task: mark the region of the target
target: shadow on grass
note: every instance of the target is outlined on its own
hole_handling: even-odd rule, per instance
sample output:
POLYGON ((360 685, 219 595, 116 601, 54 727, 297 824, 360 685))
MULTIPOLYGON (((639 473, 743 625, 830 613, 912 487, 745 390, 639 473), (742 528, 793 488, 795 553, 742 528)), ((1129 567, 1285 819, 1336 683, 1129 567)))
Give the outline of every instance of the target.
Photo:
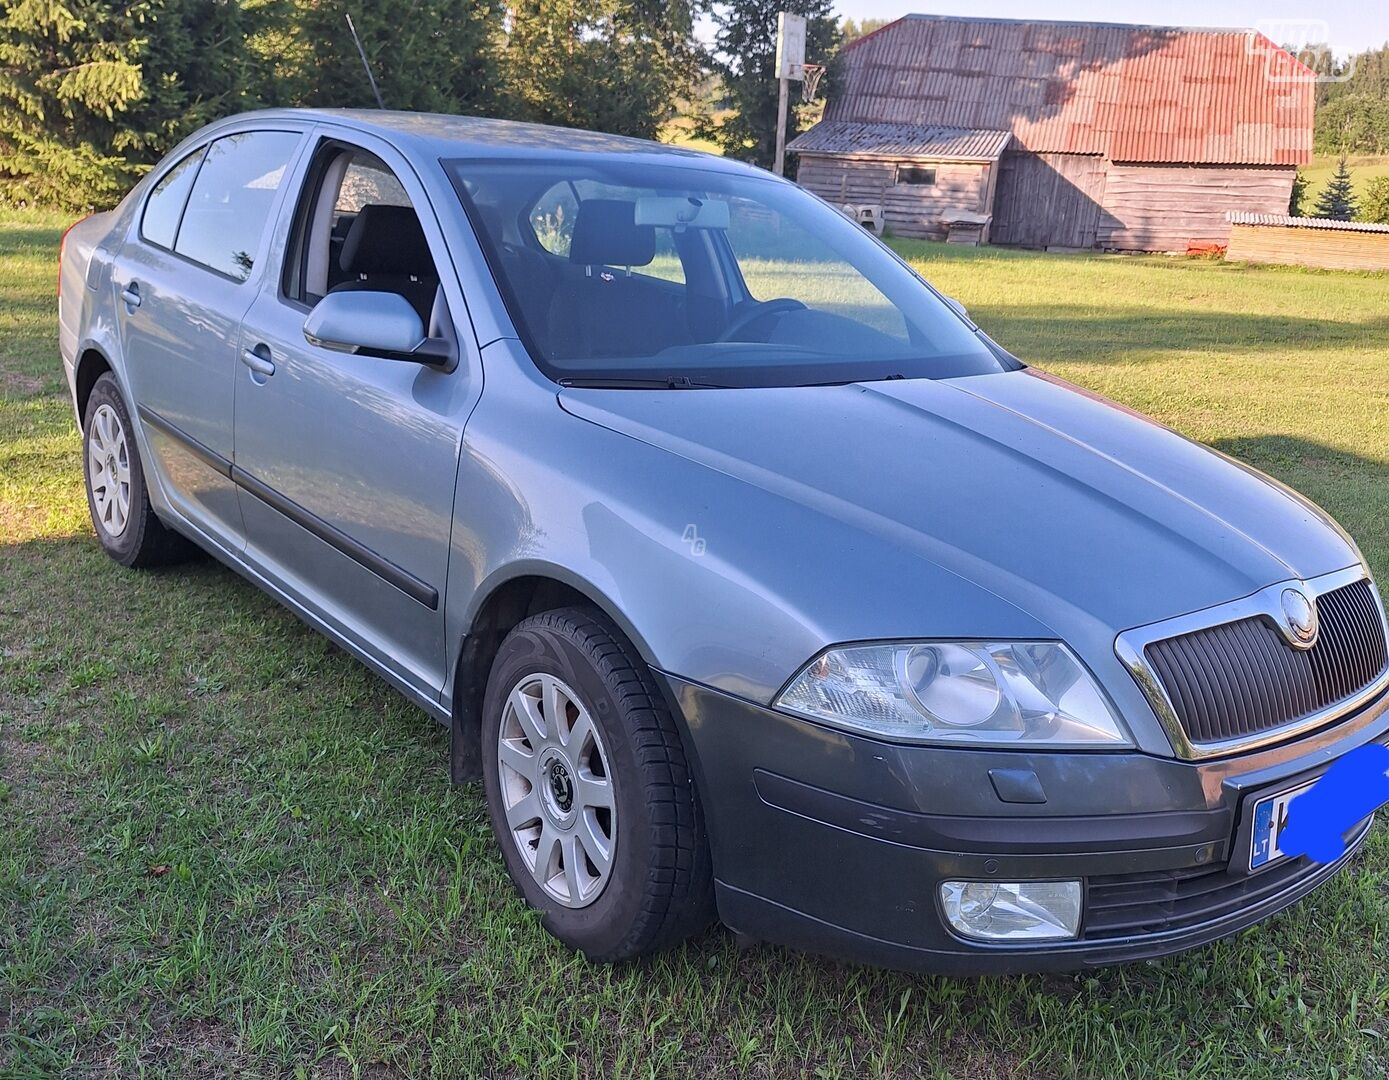
POLYGON ((16 225, 0 222, 0 255, 9 255, 34 249, 52 248, 56 259, 56 248, 63 231, 59 226, 16 225))

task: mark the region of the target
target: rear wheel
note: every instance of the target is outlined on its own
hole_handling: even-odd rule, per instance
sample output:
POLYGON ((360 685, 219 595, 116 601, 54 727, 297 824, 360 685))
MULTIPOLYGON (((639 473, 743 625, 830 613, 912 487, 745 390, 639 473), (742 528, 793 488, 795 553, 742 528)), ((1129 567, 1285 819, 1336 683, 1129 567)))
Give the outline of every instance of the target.
POLYGON ((595 961, 624 961, 678 942, 713 921, 712 886, 707 847, 691 774, 671 715, 646 668, 630 644, 605 617, 584 607, 537 614, 518 625, 505 639, 494 662, 485 699, 483 761, 488 810, 510 874, 528 903, 543 912, 545 928, 595 961))
POLYGON ((163 526, 150 504, 132 423, 114 376, 109 371, 98 378, 88 399, 83 428, 83 457, 88 505, 97 536, 105 552, 122 565, 138 568, 169 564, 186 558, 194 550, 187 540, 163 526))

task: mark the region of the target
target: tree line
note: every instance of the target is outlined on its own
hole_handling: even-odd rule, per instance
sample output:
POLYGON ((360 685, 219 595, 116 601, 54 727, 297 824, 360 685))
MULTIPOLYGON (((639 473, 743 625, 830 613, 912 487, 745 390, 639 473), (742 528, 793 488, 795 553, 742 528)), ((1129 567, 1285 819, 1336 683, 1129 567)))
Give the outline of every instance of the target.
POLYGON ((1369 50, 1344 60, 1337 61, 1325 45, 1302 50, 1298 57, 1324 79, 1317 85, 1314 148, 1316 153, 1341 155, 1356 154, 1370 155, 1389 154, 1389 43, 1377 49, 1369 50))
POLYGON ((688 112, 710 70, 718 73, 729 110, 724 124, 705 117, 698 129, 732 156, 770 165, 776 94, 773 60, 777 11, 796 11, 808 19, 808 55, 829 58, 841 37, 827 0, 0 0, 0 201, 79 208, 109 206, 184 136, 217 117, 265 106, 373 107, 376 101, 345 19, 350 12, 386 108, 506 117, 653 138, 680 111, 688 112), (716 43, 708 50, 695 37, 695 20, 703 14, 712 19, 716 43))

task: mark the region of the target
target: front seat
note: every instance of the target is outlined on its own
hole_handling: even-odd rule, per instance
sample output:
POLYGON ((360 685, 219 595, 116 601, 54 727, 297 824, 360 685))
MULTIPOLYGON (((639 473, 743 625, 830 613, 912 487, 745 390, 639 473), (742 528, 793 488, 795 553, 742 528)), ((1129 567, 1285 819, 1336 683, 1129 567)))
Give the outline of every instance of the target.
POLYGON ((645 266, 653 260, 656 250, 655 227, 635 225, 635 203, 629 200, 589 199, 580 202, 573 229, 568 257, 570 264, 551 304, 549 314, 550 346, 558 358, 588 358, 650 355, 672 342, 671 316, 628 276, 631 267, 645 266), (622 268, 616 274, 607 268, 622 268))
POLYGON ((329 292, 358 291, 394 292, 406 298, 419 314, 426 327, 430 326, 439 280, 422 227, 412 207, 369 203, 361 208, 342 246, 339 262, 341 269, 352 278, 335 286, 329 292))

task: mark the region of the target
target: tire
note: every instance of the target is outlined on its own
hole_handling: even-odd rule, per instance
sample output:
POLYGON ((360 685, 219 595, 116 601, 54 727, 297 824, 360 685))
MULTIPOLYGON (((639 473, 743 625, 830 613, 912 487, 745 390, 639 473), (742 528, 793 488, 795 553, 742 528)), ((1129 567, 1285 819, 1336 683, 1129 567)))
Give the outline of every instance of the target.
POLYGON ((484 782, 489 813, 510 876, 529 905, 543 913, 543 925, 553 936, 597 962, 622 962, 668 947, 707 927, 714 917, 709 853, 692 775, 672 716, 645 664, 619 630, 598 611, 573 606, 524 619, 503 641, 489 676, 482 727, 484 782), (609 863, 594 854, 606 841, 609 863), (550 728, 550 713, 564 718, 550 728), (605 821, 604 800, 613 807, 605 821))
POLYGON ((187 559, 195 549, 186 539, 166 528, 151 508, 131 419, 114 376, 109 371, 98 378, 88 399, 83 424, 83 469, 89 510, 99 543, 111 558, 125 567, 144 568, 165 565, 187 559))

